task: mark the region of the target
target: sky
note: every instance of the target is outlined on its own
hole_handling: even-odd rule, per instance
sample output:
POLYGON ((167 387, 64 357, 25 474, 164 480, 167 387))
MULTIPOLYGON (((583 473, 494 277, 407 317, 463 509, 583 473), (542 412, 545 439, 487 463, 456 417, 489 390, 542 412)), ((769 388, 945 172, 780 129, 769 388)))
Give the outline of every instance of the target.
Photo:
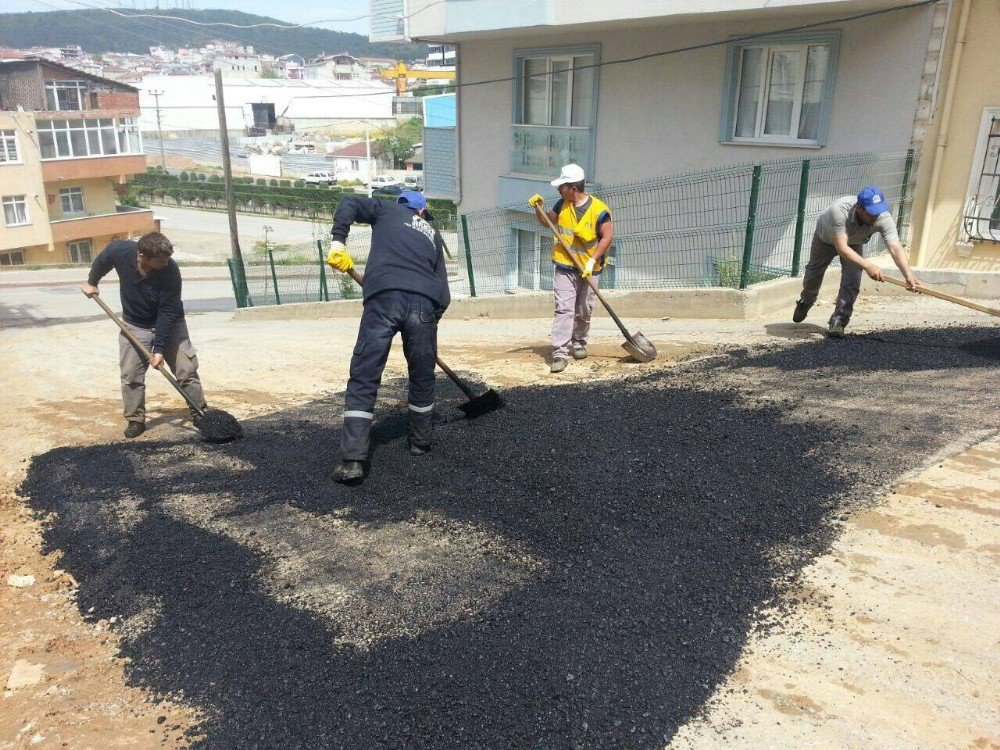
MULTIPOLYGON (((280 4, 271 0, 160 0, 159 5, 163 9, 190 5, 191 9, 227 9, 267 16, 291 23, 311 23, 318 20, 354 18, 368 13, 368 0, 329 0, 323 3, 312 0, 281 0, 280 4)), ((79 9, 84 7, 143 8, 155 14, 156 0, 0 0, 1 12, 35 12, 59 9, 79 9)), ((365 18, 357 21, 347 22, 328 22, 316 25, 321 27, 367 35, 369 21, 365 18)))

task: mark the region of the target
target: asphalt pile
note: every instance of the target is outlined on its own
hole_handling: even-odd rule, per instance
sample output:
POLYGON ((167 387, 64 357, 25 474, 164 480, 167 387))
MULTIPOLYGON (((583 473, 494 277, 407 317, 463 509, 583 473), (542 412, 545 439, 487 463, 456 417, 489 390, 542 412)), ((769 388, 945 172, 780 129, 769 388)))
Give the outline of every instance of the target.
POLYGON ((209 408, 205 410, 205 416, 197 421, 196 426, 201 432, 208 443, 223 443, 240 439, 244 436, 241 426, 234 416, 223 410, 209 408))
POLYGON ((78 606, 92 618, 117 618, 132 682, 197 706, 205 715, 196 748, 659 748, 701 708, 734 666, 751 631, 765 623, 780 627, 782 607, 797 603, 790 584, 807 563, 828 548, 848 510, 870 501, 898 476, 950 442, 1000 427, 996 380, 1000 366, 990 328, 966 328, 865 337, 735 353, 709 362, 613 382, 524 388, 503 393, 512 408, 469 422, 456 410, 465 397, 442 381, 436 448, 418 459, 406 452, 402 384, 386 384, 377 417, 372 475, 357 489, 328 480, 339 442, 339 397, 245 422, 246 440, 224 445, 150 441, 54 450, 35 459, 22 490, 38 513, 54 513, 46 530, 46 547, 65 551, 61 563, 80 583, 78 606), (915 395, 933 387, 934 411, 915 395), (369 581, 359 594, 344 588, 357 578, 369 581))

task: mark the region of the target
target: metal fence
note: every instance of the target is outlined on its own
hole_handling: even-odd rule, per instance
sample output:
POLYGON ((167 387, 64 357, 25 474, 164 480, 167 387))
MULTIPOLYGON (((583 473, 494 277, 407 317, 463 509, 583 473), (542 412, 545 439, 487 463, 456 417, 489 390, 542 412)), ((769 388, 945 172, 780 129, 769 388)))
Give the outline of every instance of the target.
MULTIPOLYGON (((336 272, 323 262, 330 250, 330 239, 317 239, 312 242, 262 247, 264 243, 257 243, 253 249, 244 249, 242 267, 231 259, 227 261, 237 307, 248 307, 359 298, 362 290, 350 276, 336 272)), ((348 241, 351 255, 363 275, 371 243, 371 228, 365 225, 354 225, 348 241)), ((453 257, 447 260, 452 295, 468 296, 468 287, 458 270, 460 266, 453 257)), ((455 233, 441 231, 442 236, 448 248, 458 247, 455 233)), ((328 223, 320 231, 329 232, 328 223)))
MULTIPOLYGON (((774 278, 799 275, 816 218, 835 200, 874 183, 882 189, 892 205, 902 238, 912 198, 916 154, 912 151, 884 154, 866 153, 801 159, 788 159, 726 167, 700 172, 594 188, 594 193, 610 206, 616 233, 610 252, 610 261, 601 281, 603 288, 636 289, 725 286, 743 289, 774 278)), ((472 297, 552 288, 551 235, 539 225, 528 205, 508 205, 461 216, 462 249, 472 297)), ((870 252, 885 250, 878 238, 870 252)))

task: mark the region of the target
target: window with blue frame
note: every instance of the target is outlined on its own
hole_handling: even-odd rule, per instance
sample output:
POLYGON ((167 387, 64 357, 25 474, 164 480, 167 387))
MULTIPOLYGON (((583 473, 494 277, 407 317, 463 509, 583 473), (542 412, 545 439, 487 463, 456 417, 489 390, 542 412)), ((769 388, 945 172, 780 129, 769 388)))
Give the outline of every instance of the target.
POLYGON ((558 171, 565 164, 572 162, 580 164, 589 175, 593 170, 593 146, 596 115, 599 50, 596 45, 516 51, 514 57, 514 79, 513 146, 510 171, 515 174, 546 175, 558 171))
POLYGON ((763 38, 733 43, 729 46, 721 138, 722 142, 784 145, 819 146, 826 143, 832 105, 839 38, 839 31, 763 38))

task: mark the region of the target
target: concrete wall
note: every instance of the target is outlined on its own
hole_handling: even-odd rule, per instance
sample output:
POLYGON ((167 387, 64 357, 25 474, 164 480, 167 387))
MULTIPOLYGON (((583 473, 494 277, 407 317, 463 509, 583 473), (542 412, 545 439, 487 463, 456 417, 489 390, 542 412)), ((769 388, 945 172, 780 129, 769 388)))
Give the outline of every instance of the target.
MULTIPOLYGON (((948 94, 943 89, 937 99, 937 110, 926 136, 923 157, 918 174, 918 186, 913 209, 913 228, 914 246, 917 250, 916 262, 923 267, 1000 271, 1000 245, 985 242, 967 243, 962 235, 961 224, 972 171, 982 164, 974 164, 977 142, 983 110, 987 107, 1000 107, 1000 67, 997 63, 997 51, 1000 46, 1000 3, 970 0, 965 42, 955 80, 949 127, 943 148, 938 148, 942 138, 941 129, 948 94), (936 163, 939 167, 933 204, 929 203, 936 163)), ((951 79, 959 24, 963 2, 959 0, 953 6, 945 53, 946 62, 941 75, 942 87, 951 79)))
POLYGON ((0 163, 0 196, 25 195, 30 225, 7 228, 0 212, 0 251, 40 245, 47 249, 51 242, 51 234, 37 143, 33 136, 34 130, 34 117, 31 112, 0 112, 0 130, 13 130, 17 136, 17 143, 20 163, 0 163))
MULTIPOLYGON (((599 72, 594 181, 607 184, 758 160, 870 151, 899 151, 908 147, 933 12, 925 6, 859 22, 841 23, 831 27, 842 31, 828 144, 819 150, 796 147, 720 144, 718 135, 726 73, 726 45, 633 63, 603 67, 599 72), (878 60, 879 90, 891 94, 891 103, 873 101, 869 78, 873 60, 878 60)), ((614 28, 604 26, 591 33, 546 33, 475 41, 460 46, 462 83, 510 76, 514 49, 600 43, 602 62, 819 20, 824 16, 793 16, 779 24, 754 18, 743 21, 614 28)), ((498 205, 500 194, 497 177, 508 173, 511 149, 512 83, 507 82, 461 89, 459 98, 461 133, 462 212, 498 205)))
POLYGON ((52 197, 48 205, 50 221, 65 218, 59 194, 61 189, 77 187, 81 188, 83 193, 84 210, 83 214, 70 214, 70 216, 103 214, 116 213, 116 196, 112 181, 106 178, 68 180, 45 184, 46 195, 52 197))
POLYGON ((424 129, 423 136, 425 193, 428 197, 453 199, 457 197, 456 162, 456 127, 434 127, 424 129))

